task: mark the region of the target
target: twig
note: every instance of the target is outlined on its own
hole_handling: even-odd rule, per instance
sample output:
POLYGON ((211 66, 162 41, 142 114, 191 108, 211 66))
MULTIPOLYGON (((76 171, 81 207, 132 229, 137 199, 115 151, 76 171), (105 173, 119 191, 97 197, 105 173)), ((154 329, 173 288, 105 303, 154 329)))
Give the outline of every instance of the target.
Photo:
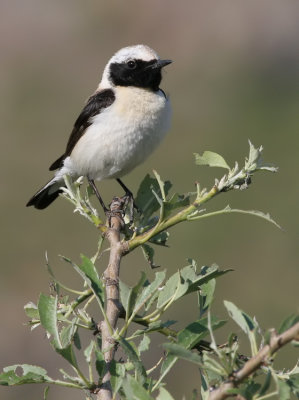
POLYGON ((124 244, 121 243, 120 238, 120 232, 124 225, 122 216, 125 203, 124 198, 114 198, 110 206, 111 211, 108 217, 108 223, 109 227, 105 234, 110 244, 110 254, 108 266, 104 273, 104 278, 106 286, 106 297, 107 301, 106 309, 106 313, 109 324, 106 321, 102 321, 101 325, 102 343, 102 351, 104 355, 105 367, 101 386, 97 395, 97 400, 111 400, 113 396, 112 392, 110 368, 111 362, 114 358, 116 347, 116 343, 113 335, 119 316, 121 309, 119 298, 119 275, 121 258, 124 253, 124 244))
POLYGON ((230 380, 223 383, 218 388, 214 390, 210 393, 209 400, 220 400, 225 399, 233 395, 227 392, 231 389, 235 388, 264 364, 267 362, 267 359, 282 347, 293 340, 299 340, 299 323, 296 324, 284 332, 280 335, 273 334, 271 338, 270 343, 264 346, 257 354, 244 364, 244 366, 238 371, 234 373, 230 380))

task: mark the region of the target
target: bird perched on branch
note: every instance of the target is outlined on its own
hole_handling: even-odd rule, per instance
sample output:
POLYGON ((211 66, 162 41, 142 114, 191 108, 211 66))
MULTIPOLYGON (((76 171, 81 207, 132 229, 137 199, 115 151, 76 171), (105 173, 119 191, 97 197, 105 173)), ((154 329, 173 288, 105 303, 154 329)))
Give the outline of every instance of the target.
POLYGON ((100 84, 94 94, 90 97, 75 123, 64 153, 50 166, 50 170, 57 170, 54 177, 29 200, 26 206, 33 206, 38 209, 43 209, 50 205, 58 196, 64 183, 64 175, 69 175, 75 179, 84 175, 88 180, 105 211, 107 210, 94 182, 110 178, 115 178, 129 196, 133 195, 120 179, 124 175, 128 173, 147 158, 160 143, 169 128, 171 111, 169 100, 163 90, 159 88, 162 77, 161 72, 162 68, 171 63, 171 60, 161 60, 154 50, 144 45, 137 45, 123 48, 116 53, 109 61, 104 70, 100 84))

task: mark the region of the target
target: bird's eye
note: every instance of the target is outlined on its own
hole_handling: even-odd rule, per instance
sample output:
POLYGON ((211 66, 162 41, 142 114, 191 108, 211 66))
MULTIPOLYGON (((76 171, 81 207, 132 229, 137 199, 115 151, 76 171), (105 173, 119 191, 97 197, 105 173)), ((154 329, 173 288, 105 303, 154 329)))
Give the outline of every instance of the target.
POLYGON ((136 67, 136 62, 134 60, 130 60, 127 62, 127 66, 131 69, 135 69, 136 67))

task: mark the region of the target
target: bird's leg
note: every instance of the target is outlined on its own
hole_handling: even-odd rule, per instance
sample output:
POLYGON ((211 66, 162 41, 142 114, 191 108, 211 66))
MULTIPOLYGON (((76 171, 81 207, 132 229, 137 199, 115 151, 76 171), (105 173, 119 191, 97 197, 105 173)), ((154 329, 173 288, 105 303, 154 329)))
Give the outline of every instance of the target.
POLYGON ((121 179, 118 178, 116 179, 117 181, 124 190, 125 191, 125 195, 131 199, 133 200, 133 207, 137 210, 135 211, 139 212, 139 209, 135 202, 133 194, 121 180, 121 179))
POLYGON ((109 213, 109 210, 105 205, 104 201, 103 201, 101 196, 97 188, 93 179, 90 179, 88 176, 88 181, 93 190, 101 205, 105 213, 105 214, 109 213))
POLYGON ((121 180, 121 179, 118 178, 116 179, 117 181, 124 190, 126 195, 129 197, 133 198, 133 194, 121 180))

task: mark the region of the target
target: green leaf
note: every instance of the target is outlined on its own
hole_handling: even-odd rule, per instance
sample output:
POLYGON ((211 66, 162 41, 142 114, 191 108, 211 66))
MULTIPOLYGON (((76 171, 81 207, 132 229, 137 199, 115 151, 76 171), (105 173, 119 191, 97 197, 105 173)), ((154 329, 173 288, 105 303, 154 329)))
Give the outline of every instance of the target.
MULTIPOLYGON (((160 206, 154 194, 153 193, 153 189, 159 196, 160 192, 159 184, 156 179, 151 177, 148 173, 141 183, 136 196, 135 201, 137 205, 142 211, 142 220, 147 220, 151 217, 153 213, 159 210, 160 206)), ((166 195, 167 195, 172 185, 168 180, 164 184, 164 191, 166 195)))
POLYGON ((93 351, 95 347, 95 341, 93 340, 92 339, 89 345, 88 345, 84 351, 84 355, 87 363, 90 364, 93 351))
POLYGON ((186 267, 181 270, 181 276, 186 280, 190 281, 190 283, 186 294, 198 291, 199 288, 211 280, 219 277, 233 270, 231 269, 220 271, 218 266, 215 263, 210 266, 203 266, 201 269, 199 275, 196 271, 196 265, 192 264, 192 265, 186 267))
POLYGON ((101 378, 102 378, 104 374, 105 368, 105 361, 103 353, 97 348, 95 349, 96 363, 96 369, 98 373, 100 379, 101 378))
POLYGON ((248 170, 267 170, 271 172, 277 172, 278 168, 271 164, 265 163, 263 162, 262 155, 263 148, 261 145, 259 148, 255 148, 253 144, 252 144, 249 139, 249 144, 250 148, 249 152, 249 156, 245 163, 245 169, 248 170))
POLYGON ((72 342, 77 331, 77 327, 76 325, 78 321, 78 318, 74 318, 72 321, 72 323, 68 325, 63 327, 61 330, 60 336, 61 340, 61 347, 64 348, 68 346, 72 342))
MULTIPOLYGON (((167 246, 167 244, 166 243, 169 237, 169 233, 167 231, 163 231, 151 238, 149 241, 150 242, 157 245, 163 246, 167 246)), ((151 259, 152 261, 152 258, 151 259)))
POLYGON ((159 380, 163 381, 161 380, 167 375, 178 359, 178 357, 171 353, 168 353, 166 357, 161 366, 160 372, 160 376, 159 380))
POLYGON ((81 386, 82 383, 79 377, 78 379, 78 376, 72 376, 65 371, 61 368, 60 367, 59 371, 62 375, 64 379, 77 385, 79 384, 80 386, 85 388, 87 386, 83 385, 81 386))
POLYGON ((174 399, 167 390, 163 387, 162 386, 159 390, 159 394, 157 398, 155 399, 158 400, 174 400, 174 399))
POLYGON ((49 388, 50 390, 49 386, 47 386, 44 391, 43 398, 43 400, 47 400, 49 391, 49 388))
POLYGON ((140 330, 136 330, 134 334, 135 336, 142 335, 148 333, 157 331, 166 327, 168 327, 177 322, 172 320, 171 321, 161 322, 163 321, 159 320, 149 324, 147 328, 140 330))
POLYGON ((124 338, 120 338, 119 342, 123 350, 129 359, 133 364, 140 382, 142 383, 145 381, 146 377, 146 373, 145 369, 138 356, 131 344, 125 339, 124 338))
POLYGON ((72 345, 71 344, 64 348, 58 348, 54 347, 56 352, 59 354, 66 360, 74 367, 77 368, 78 366, 77 362, 73 349, 72 345))
POLYGON ((146 260, 149 264, 152 269, 158 268, 159 266, 154 263, 154 253, 155 253, 153 248, 147 244, 142 244, 141 247, 144 256, 146 260))
POLYGON ((28 302, 24 307, 25 312, 28 317, 35 320, 39 320, 40 319, 38 309, 36 305, 32 302, 28 302))
POLYGON ((90 259, 85 256, 81 254, 82 264, 79 266, 74 263, 66 257, 63 257, 64 260, 72 265, 73 267, 80 275, 84 280, 95 295, 102 309, 103 308, 105 299, 105 294, 104 287, 102 282, 99 278, 97 271, 94 265, 90 259))
POLYGON ((204 373, 201 369, 200 371, 201 383, 201 394, 202 400, 208 400, 210 394, 209 387, 210 386, 209 383, 207 376, 206 377, 204 373))
POLYGON ((166 357, 161 366, 161 372, 160 370, 161 375, 161 379, 162 379, 166 376, 177 361, 178 360, 178 356, 177 356, 172 353, 168 353, 166 357))
MULTIPOLYGON (((203 363, 205 366, 205 371, 204 369, 205 376, 207 380, 210 384, 210 386, 213 386, 213 384, 218 382, 222 380, 222 376, 219 372, 219 366, 211 365, 210 360, 209 352, 204 351, 202 355, 203 363)), ((227 375, 226 374, 225 372, 223 376, 227 375)))
POLYGON ((209 151, 205 151, 201 157, 198 153, 193 154, 195 155, 195 161, 196 165, 207 165, 211 167, 219 167, 224 168, 230 170, 230 168, 224 158, 220 155, 214 152, 209 151))
POLYGON ((175 210, 189 205, 190 203, 190 196, 188 195, 180 195, 176 193, 170 198, 170 199, 165 202, 164 207, 164 217, 165 219, 175 210))
POLYGON ((76 330, 74 334, 73 339, 75 347, 79 350, 81 350, 81 344, 80 337, 78 333, 78 330, 76 330))
POLYGON ((258 328, 258 324, 247 314, 238 308, 232 303, 224 300, 224 304, 228 312, 231 317, 241 328, 247 335, 250 342, 252 355, 254 356, 257 352, 258 351, 256 339, 256 332, 258 328))
POLYGON ((178 271, 169 278, 164 286, 161 290, 159 294, 157 304, 157 308, 160 309, 164 306, 170 301, 173 301, 184 295, 187 291, 189 286, 189 282, 184 280, 180 273, 183 271, 178 271))
POLYGON ((278 396, 279 400, 287 400, 291 399, 291 389, 289 385, 285 382, 280 379, 277 379, 278 392, 278 396))
POLYGON ((218 266, 214 265, 210 267, 203 267, 199 273, 197 273, 196 263, 192 264, 187 266, 177 272, 168 279, 165 285, 159 294, 157 306, 158 308, 162 308, 164 306, 172 299, 172 301, 177 299, 185 295, 199 290, 199 287, 203 284, 205 284, 212 279, 216 278, 230 271, 231 270, 219 271, 218 266))
POLYGON ((202 284, 199 293, 198 291, 199 301, 200 316, 201 316, 205 313, 206 313, 213 300, 216 284, 216 279, 212 279, 206 283, 202 284))
POLYGON ((270 368, 267 372, 267 374, 263 385, 259 392, 259 397, 261 397, 266 394, 269 388, 270 388, 271 382, 271 378, 272 376, 270 368))
POLYGON ((79 267, 81 271, 85 274, 85 279, 90 288, 92 289, 94 293, 98 300, 101 304, 103 306, 105 299, 105 290, 104 286, 102 282, 99 278, 98 273, 94 264, 91 260, 82 254, 81 255, 82 263, 79 267), (88 278, 90 279, 86 279, 86 277, 88 278))
POLYGON ((166 275, 166 271, 162 271, 155 273, 155 278, 153 282, 147 286, 143 288, 142 292, 141 293, 138 297, 135 304, 133 312, 133 314, 136 314, 145 304, 151 297, 155 295, 160 286, 164 280, 166 275))
POLYGON ((47 371, 41 367, 25 364, 17 364, 3 368, 3 373, 0 374, 0 384, 6 386, 11 386, 24 384, 35 383, 43 383, 53 381, 47 375, 47 371), (20 373, 15 372, 17 369, 21 369, 20 373))
POLYGON ((269 213, 265 213, 261 211, 257 210, 251 210, 233 209, 228 205, 223 209, 219 210, 208 213, 188 217, 188 220, 192 221, 210 217, 215 216, 233 213, 252 215, 263 219, 273 224, 280 229, 282 229, 278 223, 276 221, 272 219, 269 213))
POLYGON ((150 337, 144 334, 143 337, 138 346, 138 351, 139 355, 143 352, 147 351, 148 349, 149 351, 150 337))
POLYGON ((135 198, 135 202, 140 210, 141 208, 144 219, 146 219, 150 217, 153 213, 154 212, 158 210, 159 206, 152 192, 152 187, 157 184, 156 180, 153 178, 148 174, 147 174, 142 181, 138 190, 137 195, 135 198))
MULTIPOLYGON (((178 344, 184 348, 189 350, 195 347, 200 341, 209 334, 208 323, 208 318, 203 318, 199 320, 194 322, 193 322, 179 332, 177 336, 178 344)), ((174 365, 178 359, 171 351, 166 357, 162 364, 161 369, 161 375, 164 377, 170 370, 174 365)), ((211 324, 213 330, 217 329, 224 325, 226 321, 219 320, 212 316, 211 324)))
POLYGON ((144 306, 145 313, 146 312, 147 312, 157 300, 159 295, 159 290, 157 290, 155 294, 147 301, 146 302, 144 306))
POLYGON ((121 281, 119 282, 120 292, 120 296, 122 304, 126 311, 126 321, 128 320, 132 313, 134 308, 135 308, 136 302, 137 299, 142 287, 147 283, 147 279, 145 273, 141 271, 141 277, 138 282, 134 287, 128 287, 125 283, 121 281))
POLYGON ((246 169, 250 169, 253 165, 255 170, 256 168, 256 167, 259 161, 260 161, 261 155, 263 149, 261 145, 259 148, 255 148, 249 139, 249 156, 247 160, 246 158, 245 167, 246 169))
POLYGON ((49 334, 53 336, 53 342, 55 348, 60 348, 62 347, 59 335, 57 324, 57 296, 55 297, 47 296, 41 293, 38 303, 38 308, 40 319, 41 324, 49 334))
POLYGON ((124 308, 126 312, 126 320, 128 320, 129 316, 130 316, 132 311, 130 305, 131 296, 132 292, 132 287, 130 287, 125 283, 120 280, 119 279, 119 283, 120 297, 121 303, 124 308))
POLYGON ((221 377, 223 377, 227 375, 226 371, 222 365, 208 352, 204 350, 202 357, 202 362, 204 366, 204 369, 208 376, 211 381, 213 380, 217 380, 221 377))
POLYGON ((174 343, 164 343, 163 346, 167 351, 176 357, 182 359, 192 362, 198 365, 202 368, 204 368, 201 357, 197 354, 189 350, 178 344, 174 343))
POLYGON ((258 392, 261 387, 262 386, 258 383, 252 381, 247 383, 244 389, 244 397, 249 400, 254 399, 254 395, 258 392))
POLYGON ((127 375, 126 379, 123 380, 123 384, 122 385, 126 398, 132 400, 154 400, 142 385, 142 384, 135 379, 130 375, 127 375))
POLYGON ((255 322, 253 321, 251 317, 241 310, 231 302, 227 301, 224 301, 224 304, 228 312, 231 317, 241 328, 247 335, 251 332, 253 332, 257 326, 255 322))
POLYGON ((157 172, 158 171, 153 170, 153 172, 155 176, 157 182, 159 186, 161 197, 163 202, 167 201, 166 200, 166 195, 164 187, 165 187, 165 183, 162 180, 160 176, 157 172))
POLYGON ((230 213, 234 213, 247 214, 255 216, 263 219, 273 224, 280 229, 282 229, 280 225, 274 220, 271 217, 269 213, 265 213, 261 211, 257 210, 251 210, 233 209, 229 207, 231 206, 227 206, 223 211, 230 213))
POLYGON ((265 345, 269 345, 271 340, 271 339, 273 333, 271 329, 267 330, 263 335, 264 346, 265 345))
MULTIPOLYGON (((148 221, 152 214, 160 209, 160 218, 166 219, 175 209, 183 207, 190 204, 189 195, 184 195, 174 194, 171 198, 167 200, 167 195, 172 185, 169 181, 163 182, 159 174, 154 170, 155 179, 149 177, 148 175, 142 183, 138 192, 136 202, 138 206, 142 209, 143 215, 143 220, 148 221)), ((151 242, 155 242, 155 238, 151 238, 151 242)), ((165 242, 164 240, 163 244, 163 246, 165 242)), ((165 240, 165 233, 164 238, 165 240)))
POLYGON ((111 380, 111 384, 113 391, 114 395, 118 392, 122 385, 122 383, 126 373, 125 365, 121 363, 114 360, 113 359, 110 365, 111 380))
POLYGON ((285 319, 284 320, 281 324, 278 331, 278 334, 280 334, 284 332, 290 328, 298 322, 299 322, 299 315, 292 314, 285 319))
MULTIPOLYGON (((193 322, 188 325, 178 333, 177 337, 178 343, 188 349, 192 349, 196 345, 209 334, 208 322, 208 318, 203 318, 199 320, 194 322, 193 322)), ((211 326, 213 331, 223 326, 227 322, 212 316, 211 321, 211 326)))
POLYGON ((289 378, 288 381, 287 381, 291 389, 291 392, 298 397, 299 397, 299 373, 295 373, 297 374, 291 374, 290 380, 289 378))

